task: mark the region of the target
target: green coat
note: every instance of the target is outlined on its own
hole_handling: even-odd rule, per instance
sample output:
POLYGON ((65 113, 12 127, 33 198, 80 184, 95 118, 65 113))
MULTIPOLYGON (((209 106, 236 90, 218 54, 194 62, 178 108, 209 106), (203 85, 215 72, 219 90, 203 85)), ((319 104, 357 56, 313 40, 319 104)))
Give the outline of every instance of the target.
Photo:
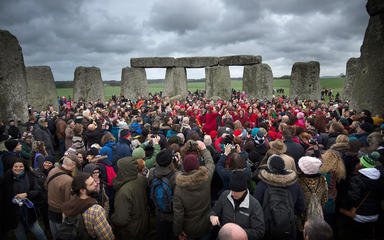
POLYGON ((117 164, 118 168, 118 174, 114 181, 114 187, 116 191, 114 204, 115 210, 111 218, 112 222, 115 227, 115 231, 117 239, 145 239, 149 229, 149 215, 146 190, 147 188, 147 180, 144 176, 138 175, 137 167, 138 167, 137 161, 132 159, 131 157, 126 157, 119 160, 117 164))
POLYGON ((174 213, 173 226, 174 234, 177 236, 183 232, 187 234, 188 237, 197 238, 204 236, 210 231, 211 224, 209 220, 209 215, 211 208, 210 189, 213 172, 215 167, 210 152, 206 149, 202 151, 202 155, 205 162, 205 166, 200 166, 199 169, 186 173, 181 174, 176 177, 176 185, 174 193, 173 207, 174 213))

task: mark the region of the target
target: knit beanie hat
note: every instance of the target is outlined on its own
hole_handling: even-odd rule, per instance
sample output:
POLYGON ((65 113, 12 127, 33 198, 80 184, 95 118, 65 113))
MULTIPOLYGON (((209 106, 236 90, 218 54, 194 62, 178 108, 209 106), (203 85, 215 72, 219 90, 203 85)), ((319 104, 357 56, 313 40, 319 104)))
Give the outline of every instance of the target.
POLYGON ((19 141, 15 139, 10 139, 8 140, 4 143, 4 144, 7 150, 9 151, 13 151, 19 143, 19 141))
POLYGON ((167 167, 172 161, 172 159, 173 155, 172 150, 168 149, 163 149, 157 154, 156 159, 157 164, 162 167, 167 167))
POLYGON ((307 156, 303 156, 305 157, 301 157, 298 162, 299 167, 304 174, 311 175, 319 173, 319 170, 322 164, 322 162, 320 159, 313 157, 307 156))
POLYGON ((231 176, 229 185, 229 189, 234 192, 241 192, 246 190, 248 186, 247 180, 247 176, 244 171, 239 171, 239 170, 237 171, 233 171, 231 176))
POLYGON ((189 153, 184 156, 183 163, 183 167, 185 172, 190 172, 190 171, 198 169, 200 165, 198 157, 198 155, 194 153, 189 153))
POLYGON ((368 168, 374 168, 376 166, 375 161, 380 158, 380 153, 376 151, 373 152, 369 154, 364 155, 360 158, 360 162, 363 167, 368 168))
POLYGON ((361 124, 360 127, 360 128, 366 132, 370 133, 373 132, 374 128, 374 127, 371 123, 365 122, 361 124))
POLYGON ((87 155, 91 155, 94 156, 99 155, 99 150, 97 148, 93 147, 92 147, 88 150, 87 155))
POLYGON ((120 138, 128 138, 131 134, 131 133, 128 129, 124 129, 120 131, 120 138))
POLYGON ((83 169, 83 172, 91 174, 93 174, 93 172, 97 169, 101 170, 100 169, 100 168, 97 164, 91 163, 89 163, 85 165, 83 169))
POLYGON ((285 165, 284 160, 278 155, 274 154, 270 156, 267 161, 267 165, 269 170, 274 173, 284 173, 285 171, 285 165))
POLYGON ((132 153, 132 158, 136 160, 139 159, 144 159, 145 157, 145 150, 143 148, 139 147, 135 149, 134 149, 132 153))

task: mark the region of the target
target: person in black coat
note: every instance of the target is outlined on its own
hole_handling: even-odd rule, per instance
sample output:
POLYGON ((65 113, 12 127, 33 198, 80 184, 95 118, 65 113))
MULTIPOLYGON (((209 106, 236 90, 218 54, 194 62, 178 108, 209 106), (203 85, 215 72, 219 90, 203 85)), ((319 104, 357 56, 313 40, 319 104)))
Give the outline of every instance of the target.
POLYGON ((4 177, 1 196, 4 208, 3 213, 1 216, 4 226, 3 224, 4 233, 7 233, 10 229, 15 229, 15 235, 17 239, 27 239, 26 233, 28 230, 32 232, 37 239, 47 239, 37 220, 37 217, 33 202, 38 201, 40 194, 40 190, 36 180, 26 164, 23 159, 17 159, 13 164, 11 169, 7 171, 4 177))
POLYGON ((283 141, 287 147, 287 149, 286 154, 294 158, 296 165, 298 164, 298 160, 303 156, 304 156, 305 152, 304 148, 299 144, 293 141, 292 139, 294 135, 294 131, 293 127, 289 126, 285 128, 282 133, 283 141))

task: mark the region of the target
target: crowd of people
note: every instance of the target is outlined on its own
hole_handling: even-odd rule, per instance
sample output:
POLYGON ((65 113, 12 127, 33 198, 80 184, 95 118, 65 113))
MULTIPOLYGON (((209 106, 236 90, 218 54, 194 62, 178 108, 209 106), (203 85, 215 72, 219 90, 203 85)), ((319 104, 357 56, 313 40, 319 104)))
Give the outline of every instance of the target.
POLYGON ((32 235, 37 239, 202 239, 383 239, 384 199, 384 131, 383 116, 372 116, 368 110, 357 111, 349 108, 348 102, 330 102, 275 96, 271 99, 257 99, 248 97, 246 93, 232 90, 231 100, 207 99, 203 92, 190 93, 186 96, 171 98, 156 94, 134 100, 114 96, 107 102, 72 101, 61 96, 58 111, 51 106, 43 111, 35 111, 31 105, 28 122, 21 123, 14 119, 1 123, 0 130, 0 206, 0 239, 27 239, 32 235))

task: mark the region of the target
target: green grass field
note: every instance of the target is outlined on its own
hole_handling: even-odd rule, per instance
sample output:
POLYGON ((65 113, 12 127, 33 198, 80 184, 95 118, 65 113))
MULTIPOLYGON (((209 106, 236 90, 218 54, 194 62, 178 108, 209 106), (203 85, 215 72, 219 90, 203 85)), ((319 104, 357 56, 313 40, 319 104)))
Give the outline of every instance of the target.
MULTIPOLYGON (((321 88, 325 88, 332 89, 334 93, 339 92, 341 93, 343 86, 344 82, 344 78, 321 78, 320 81, 321 88)), ((274 79, 273 86, 275 89, 282 88, 285 90, 285 94, 289 94, 289 79, 274 79)), ((105 95, 107 100, 113 95, 120 95, 120 87, 114 86, 105 85, 105 95)), ((149 92, 153 93, 162 91, 164 87, 164 83, 152 83, 151 84, 149 80, 149 92)), ((205 89, 205 82, 188 82, 188 90, 193 91, 197 89, 205 89)), ((73 96, 73 88, 57 88, 57 96, 73 96)), ((242 80, 233 80, 231 83, 231 87, 237 90, 242 90, 242 80)))

